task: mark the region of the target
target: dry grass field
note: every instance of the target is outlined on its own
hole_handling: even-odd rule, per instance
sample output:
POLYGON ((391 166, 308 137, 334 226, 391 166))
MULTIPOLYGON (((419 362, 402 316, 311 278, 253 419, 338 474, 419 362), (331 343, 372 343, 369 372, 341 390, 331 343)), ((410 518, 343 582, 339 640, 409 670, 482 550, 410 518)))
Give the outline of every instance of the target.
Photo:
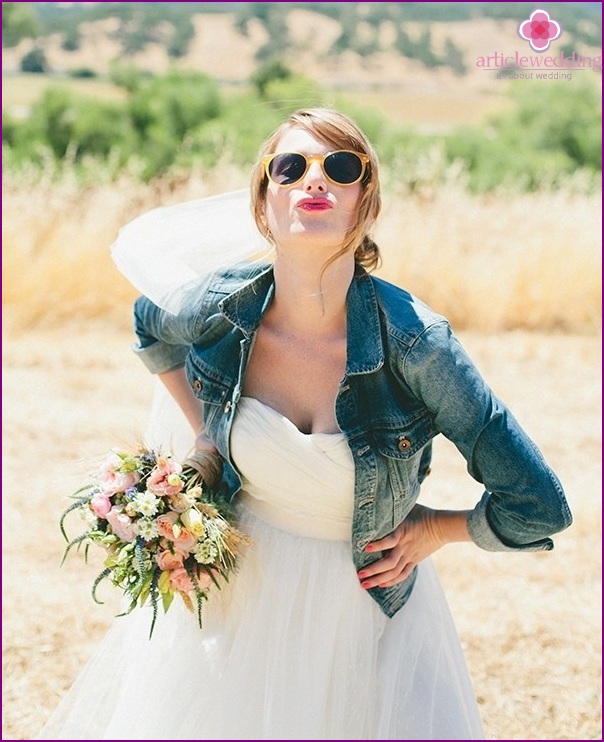
MULTIPOLYGON (((517 555, 485 553, 470 545, 452 545, 435 555, 464 646, 489 739, 600 740, 600 478, 600 343, 594 336, 548 335, 518 331, 498 334, 462 333, 462 340, 498 393, 510 404, 563 480, 576 523, 556 539, 556 549, 550 553, 517 555)), ((84 480, 85 462, 99 459, 112 445, 133 443, 144 428, 152 389, 150 377, 130 352, 131 333, 101 320, 67 323, 54 329, 21 331, 5 338, 4 364, 3 567, 4 705, 3 739, 32 739, 97 644, 116 611, 116 600, 102 607, 94 605, 88 593, 99 562, 97 554, 88 568, 75 556, 59 569, 63 544, 56 522, 69 494, 84 480)), ((479 487, 465 473, 463 462, 448 441, 437 441, 434 472, 427 482, 424 502, 440 507, 467 507, 479 497, 479 487)))
MULTIPOLYGON (((422 186, 416 195, 388 193, 375 235, 384 255, 380 275, 414 292, 435 309, 447 315, 456 327, 493 331, 521 328, 584 333, 598 331, 601 325, 601 244, 599 236, 601 194, 579 195, 564 191, 504 196, 471 197, 458 181, 432 186, 427 163, 422 186)), ((21 327, 56 326, 75 315, 90 319, 111 315, 123 322, 134 291, 113 269, 108 250, 120 226, 151 208, 243 187, 248 179, 239 169, 226 163, 211 173, 188 178, 181 183, 159 181, 148 187, 126 176, 119 181, 82 187, 69 174, 60 181, 6 182, 3 189, 3 304, 12 308, 11 318, 21 327)))
MULTIPOLYGON (((384 246, 384 275, 413 290, 453 320, 466 347, 495 390, 508 403, 563 480, 576 522, 558 538, 552 554, 489 554, 469 545, 449 546, 436 557, 468 659, 488 739, 601 740, 600 651, 601 395, 599 197, 575 196, 569 193, 473 198, 454 184, 445 189, 428 187, 414 198, 389 194, 378 238, 384 246)), ((86 568, 75 556, 59 569, 63 545, 56 521, 70 494, 82 481, 88 462, 99 459, 111 446, 135 442, 144 429, 152 392, 151 378, 131 353, 130 302, 135 293, 112 268, 107 249, 120 225, 153 206, 194 198, 243 185, 241 172, 224 166, 219 179, 193 177, 185 183, 142 186, 129 179, 81 189, 74 180, 57 183, 5 183, 3 203, 4 380, 3 493, 3 562, 4 716, 3 739, 32 739, 112 621, 118 599, 101 608, 90 601, 89 590, 99 559, 86 568)), ((463 461, 449 442, 438 440, 433 475, 427 480, 423 502, 439 507, 469 507, 479 498, 481 488, 466 475, 463 461)))

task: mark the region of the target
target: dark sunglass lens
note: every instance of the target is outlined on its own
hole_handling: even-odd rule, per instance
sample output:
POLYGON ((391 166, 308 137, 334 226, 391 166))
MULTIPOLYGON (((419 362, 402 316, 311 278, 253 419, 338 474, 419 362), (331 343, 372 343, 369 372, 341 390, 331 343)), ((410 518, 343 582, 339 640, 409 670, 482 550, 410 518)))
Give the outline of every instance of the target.
POLYGON ((345 184, 353 183, 359 179, 362 171, 362 161, 356 154, 349 152, 336 152, 331 154, 325 159, 324 166, 326 174, 334 181, 338 183, 345 184))
POLYGON ((276 183, 282 185, 287 185, 292 184, 299 180, 304 174, 306 167, 306 160, 302 155, 295 153, 283 153, 275 156, 270 163, 269 168, 269 173, 272 180, 276 183))

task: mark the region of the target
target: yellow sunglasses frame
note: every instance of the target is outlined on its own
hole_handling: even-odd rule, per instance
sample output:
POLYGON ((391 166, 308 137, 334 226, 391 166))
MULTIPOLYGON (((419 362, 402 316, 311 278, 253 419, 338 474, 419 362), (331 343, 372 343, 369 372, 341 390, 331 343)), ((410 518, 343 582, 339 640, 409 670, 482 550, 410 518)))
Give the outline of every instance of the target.
POLYGON ((297 184, 305 177, 312 162, 318 162, 327 180, 336 185, 341 186, 347 186, 356 184, 363 178, 370 160, 368 155, 350 150, 336 150, 320 155, 307 155, 303 153, 294 151, 288 152, 279 152, 263 156, 261 161, 268 179, 280 187, 289 187, 297 184), (350 183, 342 183, 335 180, 330 177, 325 170, 324 163, 325 159, 331 155, 345 153, 356 155, 361 160, 361 171, 359 177, 350 183), (299 155, 305 159, 306 165, 304 171, 296 181, 284 184, 276 182, 271 176, 269 170, 270 165, 275 157, 287 154, 294 154, 299 155))

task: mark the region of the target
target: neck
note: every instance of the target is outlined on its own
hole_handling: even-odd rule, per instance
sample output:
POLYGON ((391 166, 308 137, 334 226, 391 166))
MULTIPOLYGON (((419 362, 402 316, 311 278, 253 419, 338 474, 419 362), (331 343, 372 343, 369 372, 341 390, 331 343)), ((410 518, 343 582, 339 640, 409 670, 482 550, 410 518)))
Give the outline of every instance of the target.
POLYGON ((274 263, 275 291, 274 299, 269 311, 273 321, 287 327, 289 331, 298 334, 323 334, 328 335, 344 333, 346 328, 346 297, 354 272, 354 257, 352 253, 347 253, 333 262, 321 273, 325 259, 315 263, 309 262, 307 255, 305 260, 292 259, 291 253, 286 258, 279 254, 274 263))

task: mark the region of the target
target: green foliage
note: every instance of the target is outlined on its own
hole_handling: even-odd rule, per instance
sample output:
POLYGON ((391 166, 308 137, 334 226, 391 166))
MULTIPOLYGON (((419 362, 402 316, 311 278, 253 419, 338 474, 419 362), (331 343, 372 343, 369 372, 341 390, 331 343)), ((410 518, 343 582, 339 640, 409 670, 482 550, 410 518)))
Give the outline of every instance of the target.
POLYGON ((440 65, 441 61, 432 49, 432 39, 430 27, 425 27, 420 36, 417 46, 417 58, 428 68, 433 68, 440 65))
POLYGON ((48 66, 44 51, 38 47, 34 47, 22 57, 20 64, 20 68, 22 72, 41 74, 46 73, 48 66))
POLYGON ((187 142, 187 154, 182 158, 183 167, 195 162, 201 162, 204 167, 212 167, 226 159, 248 168, 255 162, 261 143, 283 120, 283 115, 274 105, 264 99, 259 99, 254 93, 245 93, 235 98, 231 99, 223 104, 220 117, 207 122, 190 136, 187 142))
POLYGON ((445 46, 443 64, 446 66, 450 67, 457 76, 464 76, 467 72, 467 68, 465 64, 463 53, 455 44, 451 38, 447 37, 445 41, 445 46))
POLYGON ((49 87, 44 93, 38 104, 34 107, 30 117, 17 132, 15 136, 15 146, 25 157, 30 156, 34 161, 36 157, 36 150, 42 147, 48 147, 57 159, 65 158, 70 143, 73 137, 73 127, 76 114, 73 97, 64 87, 49 87))
POLYGON ((285 63, 278 57, 272 57, 258 67, 252 75, 250 81, 257 91, 261 98, 265 95, 267 85, 274 80, 284 80, 291 77, 292 73, 285 63))
POLYGON ((97 72, 89 67, 80 67, 72 69, 68 73, 69 77, 83 79, 92 79, 97 77, 97 72))
POLYGON ((3 145, 13 146, 14 145, 16 133, 18 128, 17 122, 7 113, 3 111, 2 114, 2 139, 3 145))
POLYGON ((110 80, 116 85, 123 88, 130 93, 133 93, 139 89, 145 79, 150 76, 141 71, 135 66, 131 64, 126 64, 116 60, 111 63, 110 68, 110 80))
POLYGON ((212 79, 199 73, 177 73, 173 72, 161 77, 154 78, 135 90, 128 103, 128 110, 131 122, 139 138, 140 150, 147 164, 145 172, 150 177, 169 168, 178 159, 186 139, 205 123, 220 115, 221 103, 217 85, 212 79))
POLYGON ((262 6, 261 10, 261 18, 269 37, 268 41, 261 47, 257 51, 255 55, 258 62, 282 55, 291 45, 286 18, 288 12, 287 8, 281 3, 270 3, 256 3, 257 6, 262 6))
POLYGON ((120 167, 134 167, 144 180, 168 172, 185 173, 193 167, 209 168, 226 161, 247 167, 254 162, 261 143, 294 109, 311 106, 335 106, 355 119, 375 146, 383 166, 384 179, 411 190, 445 181, 453 170, 464 173, 472 191, 484 191, 504 186, 528 190, 562 185, 575 171, 583 171, 589 188, 601 168, 601 116, 596 88, 585 84, 514 87, 511 92, 513 107, 481 128, 466 127, 449 136, 426 136, 394 124, 370 107, 352 103, 344 97, 325 92, 312 80, 296 74, 282 74, 283 68, 267 64, 262 67, 263 75, 248 91, 221 97, 215 81, 197 73, 173 73, 153 78, 130 74, 131 68, 114 68, 126 77, 128 95, 125 101, 109 103, 79 96, 61 87, 49 88, 23 123, 3 115, 3 138, 7 169, 27 164, 47 167, 50 152, 54 162, 86 167, 92 162, 110 163, 109 170, 117 173, 120 167))
POLYGON ((491 189, 499 185, 513 183, 516 188, 532 190, 549 185, 558 185, 571 173, 578 169, 586 169, 595 172, 601 170, 601 110, 594 86, 577 84, 562 87, 546 84, 511 90, 515 105, 512 111, 494 118, 489 129, 465 129, 448 138, 446 144, 449 160, 460 158, 467 163, 472 188, 479 191, 491 189))
POLYGON ((447 65, 452 67, 456 74, 464 74, 465 70, 462 53, 448 37, 445 44, 445 56, 441 59, 432 48, 432 37, 430 28, 426 25, 417 40, 412 39, 407 32, 404 24, 397 25, 395 47, 402 56, 412 59, 416 59, 428 68, 434 68, 441 65, 447 65))
POLYGON ((65 51, 77 51, 80 47, 80 35, 78 29, 72 28, 67 31, 61 44, 61 48, 65 51))
POLYGON ((174 30, 172 35, 169 40, 167 47, 168 55, 172 58, 179 58, 184 56, 187 52, 189 44, 195 33, 195 28, 190 18, 183 17, 174 22, 174 30))
POLYGON ((135 127, 144 138, 154 128, 162 128, 168 137, 179 140, 189 131, 197 127, 205 121, 217 117, 220 111, 220 101, 218 87, 214 80, 200 73, 181 73, 171 72, 164 76, 154 78, 138 88, 131 97, 129 107, 135 127))
MULTIPOLYGON (((393 48, 406 57, 418 59, 430 69, 441 65, 450 67, 458 76, 464 74, 465 67, 460 50, 449 41, 443 55, 436 54, 425 31, 421 39, 410 39, 404 25, 410 22, 427 26, 432 22, 454 23, 482 17, 519 21, 529 16, 535 6, 524 2, 489 2, 459 3, 444 2, 366 3, 274 2, 252 3, 145 2, 60 4, 56 3, 3 3, 3 45, 13 45, 25 36, 36 35, 40 28, 42 35, 60 32, 63 36, 63 49, 70 50, 78 48, 80 24, 113 18, 120 22, 115 36, 122 45, 122 57, 136 53, 150 43, 164 44, 170 58, 177 59, 185 56, 194 33, 193 17, 200 13, 233 13, 235 27, 241 34, 247 34, 248 24, 253 19, 263 24, 269 39, 257 52, 258 61, 266 61, 275 56, 284 57, 295 49, 288 32, 288 16, 291 11, 301 8, 328 16, 340 23, 340 32, 331 50, 334 55, 349 49, 363 56, 369 56, 380 50, 379 33, 382 24, 389 21, 398 29, 393 48)), ((560 2, 550 12, 564 27, 563 49, 574 50, 578 43, 601 47, 602 17, 600 4, 560 2)))
POLYGON ((322 106, 327 104, 327 94, 313 80, 302 75, 295 74, 285 79, 274 79, 266 86, 264 98, 273 108, 281 113, 281 120, 296 110, 303 107, 322 106))
POLYGON ((40 31, 40 24, 34 11, 30 3, 22 2, 2 2, 2 48, 15 46, 23 38, 32 37, 36 37, 40 31))
POLYGON ((63 87, 51 87, 45 92, 28 121, 12 129, 8 143, 12 146, 16 161, 29 161, 43 166, 48 151, 58 160, 80 161, 86 157, 107 158, 116 153, 121 163, 125 163, 135 144, 134 133, 121 104, 106 103, 73 95, 63 87))

